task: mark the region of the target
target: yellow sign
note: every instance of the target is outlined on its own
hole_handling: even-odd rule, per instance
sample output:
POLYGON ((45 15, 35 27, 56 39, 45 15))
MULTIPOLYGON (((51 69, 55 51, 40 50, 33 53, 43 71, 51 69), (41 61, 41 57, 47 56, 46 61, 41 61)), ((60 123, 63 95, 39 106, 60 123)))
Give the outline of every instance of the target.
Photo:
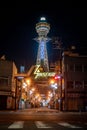
POLYGON ((40 68, 39 70, 40 66, 41 65, 36 65, 36 70, 35 68, 34 74, 36 75, 35 78, 35 79, 39 77, 51 77, 55 76, 55 72, 40 72, 40 68))

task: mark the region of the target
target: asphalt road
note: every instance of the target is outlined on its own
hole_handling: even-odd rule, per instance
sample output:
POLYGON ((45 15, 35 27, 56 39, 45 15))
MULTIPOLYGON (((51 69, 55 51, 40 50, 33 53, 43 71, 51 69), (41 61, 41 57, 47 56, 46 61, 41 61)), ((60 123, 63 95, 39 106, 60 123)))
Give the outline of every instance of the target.
POLYGON ((81 112, 58 112, 60 111, 44 108, 46 109, 42 108, 39 108, 41 109, 31 109, 12 111, 0 111, 0 130, 9 130, 7 129, 14 130, 18 130, 16 129, 23 130, 37 130, 37 129, 41 130, 45 128, 49 130, 63 130, 75 128, 76 129, 87 129, 87 113, 81 112))

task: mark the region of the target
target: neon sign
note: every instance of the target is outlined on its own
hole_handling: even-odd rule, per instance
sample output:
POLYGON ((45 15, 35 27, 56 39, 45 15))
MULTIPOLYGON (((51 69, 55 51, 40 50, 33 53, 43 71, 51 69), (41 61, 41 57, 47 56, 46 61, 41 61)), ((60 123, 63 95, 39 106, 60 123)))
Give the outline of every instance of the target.
POLYGON ((55 76, 55 72, 40 72, 39 67, 41 66, 39 65, 35 65, 37 66, 34 72, 35 76, 36 74, 35 79, 41 77, 51 77, 55 76))

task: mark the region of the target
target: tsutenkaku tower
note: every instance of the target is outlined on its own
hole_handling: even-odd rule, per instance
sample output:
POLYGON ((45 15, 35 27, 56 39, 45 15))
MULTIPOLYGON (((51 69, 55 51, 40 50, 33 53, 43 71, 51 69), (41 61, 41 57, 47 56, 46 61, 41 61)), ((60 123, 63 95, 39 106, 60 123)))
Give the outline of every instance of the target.
POLYGON ((37 56, 36 65, 41 65, 44 69, 45 71, 49 71, 48 57, 46 43, 51 39, 47 37, 47 33, 48 34, 50 29, 50 25, 46 22, 46 18, 45 17, 41 17, 40 20, 41 21, 36 24, 36 32, 38 33, 38 37, 34 39, 39 43, 39 44, 37 56))

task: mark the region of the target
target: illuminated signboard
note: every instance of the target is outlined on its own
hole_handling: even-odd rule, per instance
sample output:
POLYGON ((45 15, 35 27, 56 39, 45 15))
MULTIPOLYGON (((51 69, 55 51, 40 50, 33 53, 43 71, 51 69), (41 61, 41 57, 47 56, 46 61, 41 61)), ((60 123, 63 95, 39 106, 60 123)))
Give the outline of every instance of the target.
POLYGON ((55 76, 55 72, 40 72, 39 68, 40 66, 41 65, 36 65, 36 70, 35 68, 34 74, 36 75, 35 78, 35 79, 41 77, 50 77, 55 76))

